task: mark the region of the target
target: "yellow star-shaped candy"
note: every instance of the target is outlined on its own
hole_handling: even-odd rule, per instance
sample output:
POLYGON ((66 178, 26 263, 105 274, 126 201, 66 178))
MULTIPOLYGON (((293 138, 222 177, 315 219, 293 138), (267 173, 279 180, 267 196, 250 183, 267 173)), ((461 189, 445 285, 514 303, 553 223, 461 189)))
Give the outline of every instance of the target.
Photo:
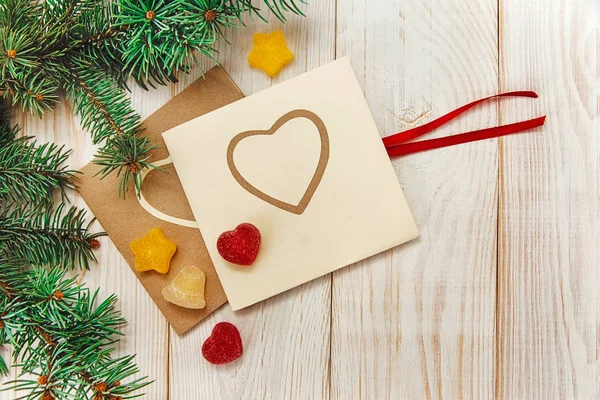
POLYGON ((136 270, 141 272, 153 270, 165 275, 169 270, 171 259, 177 250, 177 245, 166 237, 159 228, 153 228, 147 233, 145 237, 136 240, 130 243, 130 248, 135 256, 135 266, 136 270))
POLYGON ((254 33, 254 45, 252 50, 248 57, 248 61, 251 66, 262 70, 272 77, 278 74, 283 67, 294 59, 294 55, 287 46, 283 32, 280 29, 270 34, 254 33))

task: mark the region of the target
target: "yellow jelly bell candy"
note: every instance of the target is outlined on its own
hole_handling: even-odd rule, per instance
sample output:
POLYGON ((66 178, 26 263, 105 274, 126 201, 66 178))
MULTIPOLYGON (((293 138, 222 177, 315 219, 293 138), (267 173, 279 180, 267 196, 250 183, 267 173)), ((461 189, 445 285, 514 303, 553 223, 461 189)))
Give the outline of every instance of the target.
POLYGON ((207 305, 204 298, 205 280, 205 275, 201 269, 195 266, 187 266, 178 273, 169 286, 163 288, 162 293, 166 301, 170 302, 179 306, 192 309, 202 309, 207 305))
POLYGON ((170 240, 166 238, 159 228, 153 228, 142 238, 134 241, 130 243, 130 248, 135 256, 135 266, 136 270, 142 272, 152 270, 165 274, 169 271, 170 263, 171 259, 175 253, 177 248, 176 244, 170 240))
POLYGON ((254 45, 252 50, 248 57, 248 61, 251 66, 262 70, 272 77, 278 74, 283 67, 294 59, 294 55, 287 46, 283 32, 280 29, 270 34, 254 33, 254 45))

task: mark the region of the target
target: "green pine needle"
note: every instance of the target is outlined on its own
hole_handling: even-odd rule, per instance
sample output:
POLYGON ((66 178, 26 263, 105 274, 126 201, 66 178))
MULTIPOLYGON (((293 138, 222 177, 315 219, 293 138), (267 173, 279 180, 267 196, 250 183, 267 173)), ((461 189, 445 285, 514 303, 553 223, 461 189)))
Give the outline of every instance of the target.
MULTIPOLYGON (((63 88, 71 100, 76 114, 80 116, 83 128, 91 132, 94 143, 103 143, 98 162, 105 167, 100 175, 120 174, 119 195, 125 195, 132 181, 139 194, 141 170, 150 166, 146 161, 152 145, 131 139, 141 135, 139 116, 133 109, 126 92, 126 79, 132 77, 143 89, 178 81, 178 76, 198 64, 197 53, 215 59, 214 43, 221 37, 226 41, 227 30, 235 26, 243 26, 243 15, 257 15, 264 19, 258 6, 252 4, 252 0, 116 0, 109 2, 94 0, 47 0, 39 3, 26 0, 3 0, 0 4, 0 94, 9 99, 12 105, 41 116, 54 107, 58 99, 58 92, 63 88), (123 148, 129 144, 137 148, 123 148)), ((264 0, 267 9, 283 22, 289 12, 303 15, 299 5, 303 0, 264 0)))
MULTIPOLYGON (((93 249, 104 232, 92 233, 90 227, 94 220, 87 220, 85 210, 65 206, 67 190, 74 189, 74 172, 65 165, 70 153, 54 144, 39 144, 30 138, 18 136, 18 128, 10 126, 7 110, 0 108, 0 346, 11 345, 13 366, 22 368, 18 378, 6 384, 5 390, 25 391, 21 399, 96 399, 133 398, 143 396, 138 391, 150 383, 147 379, 134 377, 139 371, 132 356, 111 358, 125 321, 116 310, 116 296, 112 295, 100 302, 98 293, 76 284, 75 278, 65 278, 65 272, 76 267, 87 268, 96 261, 93 249), (53 208, 56 192, 61 194, 62 203, 53 208)), ((146 164, 145 157, 138 159, 139 153, 151 148, 147 138, 133 134, 124 134, 122 146, 136 167, 143 168, 146 164)), ((87 78, 94 98, 105 101, 109 107, 130 107, 126 100, 115 103, 86 73, 81 73, 82 79, 87 78)), ((72 15, 83 10, 80 0, 72 0, 63 12, 72 15)), ((0 357, 0 375, 7 375, 9 371, 6 361, 0 357)), ((106 145, 114 146, 121 136, 107 138, 106 145)), ((7 12, 4 2, 0 7, 0 15, 7 12)), ((12 4, 25 5, 19 0, 7 0, 12 4)), ((117 115, 114 120, 122 124, 122 119, 117 115)), ((18 18, 17 12, 8 19, 18 18)), ((68 25, 73 20, 69 19, 63 22, 68 25)))
POLYGON ((38 145, 36 141, 26 137, 22 137, 0 147, 0 198, 6 198, 14 201, 25 200, 32 204, 50 204, 52 200, 52 191, 58 187, 64 199, 66 189, 73 189, 75 171, 69 169, 65 164, 70 152, 52 143, 38 145))
MULTIPOLYGON (((131 398, 141 396, 133 393, 151 383, 144 378, 131 379, 139 372, 132 355, 114 359, 110 355, 121 333, 119 329, 126 323, 115 308, 116 296, 111 296, 98 304, 98 292, 91 293, 85 286, 77 285, 74 278, 67 279, 61 268, 37 268, 20 272, 22 277, 18 289, 14 289, 9 282, 11 272, 2 268, 0 272, 0 287, 18 294, 0 297, 0 344, 10 344, 13 349, 13 358, 23 360, 14 365, 22 369, 18 379, 8 382, 5 390, 28 391, 22 398, 40 399, 46 392, 56 399, 89 399, 101 394, 104 399, 116 397, 131 398), (38 378, 31 379, 31 375, 38 378)), ((6 366, 0 365, 0 372, 6 373, 6 366)))
POLYGON ((95 163, 103 167, 98 173, 102 178, 108 176, 116 171, 116 176, 121 178, 119 182, 119 195, 124 197, 132 180, 138 194, 141 190, 141 174, 138 172, 147 168, 155 168, 155 166, 148 162, 150 151, 156 148, 149 140, 147 136, 127 136, 111 138, 99 152, 95 163))
POLYGON ((77 267, 89 269, 89 261, 96 261, 92 249, 92 240, 106 234, 102 233, 90 233, 89 228, 94 220, 86 222, 86 212, 73 207, 65 211, 64 203, 55 210, 44 209, 40 207, 32 209, 25 207, 4 207, 0 212, 0 250, 12 254, 15 258, 25 260, 28 264, 36 266, 59 266, 65 269, 73 269, 77 267))
MULTIPOLYGON (((124 196, 131 186, 140 193, 142 170, 154 167, 149 161, 149 154, 155 147, 143 133, 139 116, 133 109, 127 93, 126 81, 131 78, 144 89, 177 81, 178 76, 198 64, 197 54, 215 59, 215 41, 226 38, 229 28, 243 25, 244 15, 263 17, 261 9, 250 0, 84 0, 1 0, 0 5, 0 95, 24 111, 42 116, 56 105, 61 91, 66 93, 85 130, 90 131, 94 144, 101 144, 96 161, 102 167, 98 175, 102 178, 112 174, 120 178, 119 195, 124 196)), ((125 321, 115 309, 116 296, 100 301, 97 294, 67 278, 64 271, 75 268, 88 268, 95 258, 92 248, 96 238, 105 233, 92 233, 84 211, 64 205, 66 190, 73 189, 75 172, 65 167, 69 152, 53 144, 39 144, 30 138, 17 138, 18 129, 9 125, 6 113, 0 109, 0 345, 12 345, 13 356, 23 373, 4 390, 20 390, 26 392, 21 398, 32 399, 46 398, 83 400, 93 398, 132 398, 141 396, 138 391, 150 383, 144 378, 132 378, 139 372, 131 356, 113 359, 111 355, 125 321), (54 192, 61 192, 63 204, 52 210, 54 192)), ((262 4, 283 22, 288 12, 303 14, 298 5, 303 0, 264 0, 262 4)), ((0 375, 8 372, 7 364, 0 357, 0 375)))

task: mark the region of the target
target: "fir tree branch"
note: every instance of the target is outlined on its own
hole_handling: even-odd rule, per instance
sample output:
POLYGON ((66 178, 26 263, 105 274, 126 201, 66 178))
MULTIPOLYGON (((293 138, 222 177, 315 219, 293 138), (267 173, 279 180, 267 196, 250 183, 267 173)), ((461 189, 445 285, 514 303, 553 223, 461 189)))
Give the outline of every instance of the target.
MULTIPOLYGON (((133 377, 139 372, 132 355, 114 359, 110 356, 121 333, 119 329, 126 322, 115 309, 116 296, 112 295, 103 301, 97 301, 98 291, 92 293, 86 288, 75 284, 75 278, 65 279, 65 270, 76 267, 89 268, 89 261, 96 261, 92 249, 99 245, 97 238, 105 233, 91 233, 84 211, 72 207, 66 211, 64 203, 51 210, 52 191, 57 188, 64 194, 64 190, 72 187, 73 172, 64 165, 69 153, 53 144, 38 145, 29 138, 16 138, 19 129, 10 127, 6 112, 0 111, 0 346, 10 344, 13 349, 14 366, 22 368, 20 375, 3 390, 20 390, 28 392, 19 398, 35 400, 71 399, 118 400, 142 396, 137 391, 150 383, 146 379, 133 377)), ((144 143, 144 137, 124 135, 134 141, 131 147, 144 143)), ((8 374, 8 367, 4 359, 0 358, 0 375, 8 374)))
MULTIPOLYGON (((0 330, 1 337, 13 346, 13 358, 21 357, 23 361, 18 364, 22 369, 20 378, 9 383, 10 387, 4 390, 28 390, 27 398, 58 399, 66 398, 81 399, 107 399, 130 398, 132 393, 149 384, 144 378, 134 379, 128 383, 121 383, 139 372, 133 361, 133 356, 112 359, 110 355, 117 336, 121 335, 119 329, 125 322, 115 309, 116 298, 112 295, 97 306, 97 291, 92 295, 86 287, 76 285, 74 279, 64 279, 64 271, 57 269, 35 268, 24 273, 24 282, 18 290, 23 294, 10 302, 0 301, 0 314, 4 325, 0 330), (22 379, 32 373, 37 379, 22 379)), ((4 277, 4 271, 0 269, 0 282, 4 277)))
POLYGON ((12 101, 12 105, 19 105, 24 112, 29 111, 36 114, 41 117, 46 112, 52 109, 58 101, 57 91, 58 89, 54 83, 42 76, 40 72, 33 75, 20 74, 19 78, 7 78, 4 82, 2 93, 3 92, 4 98, 11 97, 12 101))
POLYGON ((0 147, 4 147, 9 145, 15 138, 19 130, 18 126, 11 127, 9 121, 8 109, 0 107, 0 147))
POLYGON ((134 136, 142 132, 140 125, 140 119, 133 109, 129 99, 108 74, 98 70, 94 64, 85 59, 80 58, 70 60, 63 65, 69 74, 63 77, 68 97, 73 100, 75 112, 82 117, 82 127, 91 131, 93 140, 95 144, 116 135, 120 137, 129 136, 134 136))
MULTIPOLYGON (((94 143, 106 142, 100 153, 100 162, 104 167, 100 177, 112 173, 120 174, 119 194, 124 195, 132 180, 139 193, 139 170, 149 167, 147 151, 152 148, 144 139, 134 141, 130 137, 140 135, 139 120, 124 92, 126 77, 133 77, 142 88, 176 82, 179 72, 186 72, 197 63, 196 53, 215 59, 214 42, 220 37, 226 39, 225 31, 235 25, 243 25, 243 16, 247 14, 261 16, 259 7, 252 4, 252 0, 115 0, 109 3, 98 0, 46 0, 42 2, 32 2, 28 0, 3 0, 0 4, 0 91, 23 109, 42 115, 56 104, 59 87, 65 89, 74 106, 76 113, 82 117, 84 129, 91 130, 94 143)), ((289 12, 303 14, 297 4, 300 0, 264 0, 263 4, 281 20, 285 20, 285 14, 289 12)))
POLYGON ((32 204, 52 204, 52 196, 54 189, 59 189, 64 200, 66 189, 74 189, 75 170, 69 170, 65 163, 70 153, 55 144, 48 143, 40 145, 29 137, 22 137, 0 147, 0 199, 7 199, 15 202, 25 200, 32 204))
POLYGON ((74 107, 77 114, 81 116, 83 127, 90 130, 95 143, 105 141, 104 146, 100 149, 95 162, 103 167, 99 172, 102 178, 117 170, 117 176, 121 176, 119 187, 119 195, 124 196, 132 180, 137 192, 141 191, 141 171, 152 166, 148 161, 150 156, 150 151, 155 148, 146 136, 140 135, 142 131, 139 117, 132 108, 130 100, 120 88, 103 71, 99 71, 84 60, 78 60, 78 64, 67 65, 70 76, 74 78, 75 84, 68 86, 68 96, 73 99, 74 107))
POLYGON ((97 173, 103 178, 115 172, 117 177, 121 177, 119 182, 118 195, 124 197, 132 181, 138 194, 141 190, 141 170, 148 168, 156 168, 149 161, 150 155, 150 151, 156 148, 150 141, 147 136, 126 136, 111 138, 104 147, 99 150, 97 157, 94 162, 103 168, 97 173))
POLYGON ((112 26, 104 31, 98 33, 94 33, 79 39, 77 46, 95 45, 114 39, 117 36, 127 31, 128 25, 124 25, 122 26, 112 26))
POLYGON ((95 238, 106 235, 102 233, 90 233, 89 228, 94 220, 86 222, 86 212, 73 207, 64 212, 64 203, 55 210, 49 210, 41 208, 30 209, 22 207, 13 208, 5 206, 0 212, 0 250, 11 254, 17 259, 25 260, 28 264, 36 266, 59 266, 63 268, 72 269, 77 267, 89 269, 89 261, 96 261, 92 249, 95 238))
POLYGON ((0 20, 4 23, 5 27, 11 30, 26 26, 34 17, 39 16, 38 11, 39 10, 38 6, 29 0, 5 0, 0 3, 0 20))

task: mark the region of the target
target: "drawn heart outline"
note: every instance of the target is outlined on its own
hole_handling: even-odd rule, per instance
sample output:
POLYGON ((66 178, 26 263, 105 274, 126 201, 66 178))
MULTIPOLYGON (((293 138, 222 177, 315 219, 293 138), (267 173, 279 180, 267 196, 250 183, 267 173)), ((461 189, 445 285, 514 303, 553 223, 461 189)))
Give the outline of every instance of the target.
POLYGON ((324 123, 316 114, 310 111, 302 109, 296 109, 285 114, 281 117, 267 130, 254 130, 242 132, 234 137, 230 142, 227 149, 227 161, 230 171, 237 182, 247 191, 262 200, 276 207, 294 214, 299 215, 305 211, 322 179, 324 173, 328 162, 330 149, 328 133, 324 123), (245 179, 238 170, 233 159, 233 154, 236 147, 243 139, 253 136, 262 135, 272 135, 277 132, 279 128, 287 122, 296 118, 306 118, 312 122, 316 127, 319 133, 321 146, 319 160, 315 171, 307 188, 300 201, 296 205, 285 202, 275 198, 261 191, 245 179))

